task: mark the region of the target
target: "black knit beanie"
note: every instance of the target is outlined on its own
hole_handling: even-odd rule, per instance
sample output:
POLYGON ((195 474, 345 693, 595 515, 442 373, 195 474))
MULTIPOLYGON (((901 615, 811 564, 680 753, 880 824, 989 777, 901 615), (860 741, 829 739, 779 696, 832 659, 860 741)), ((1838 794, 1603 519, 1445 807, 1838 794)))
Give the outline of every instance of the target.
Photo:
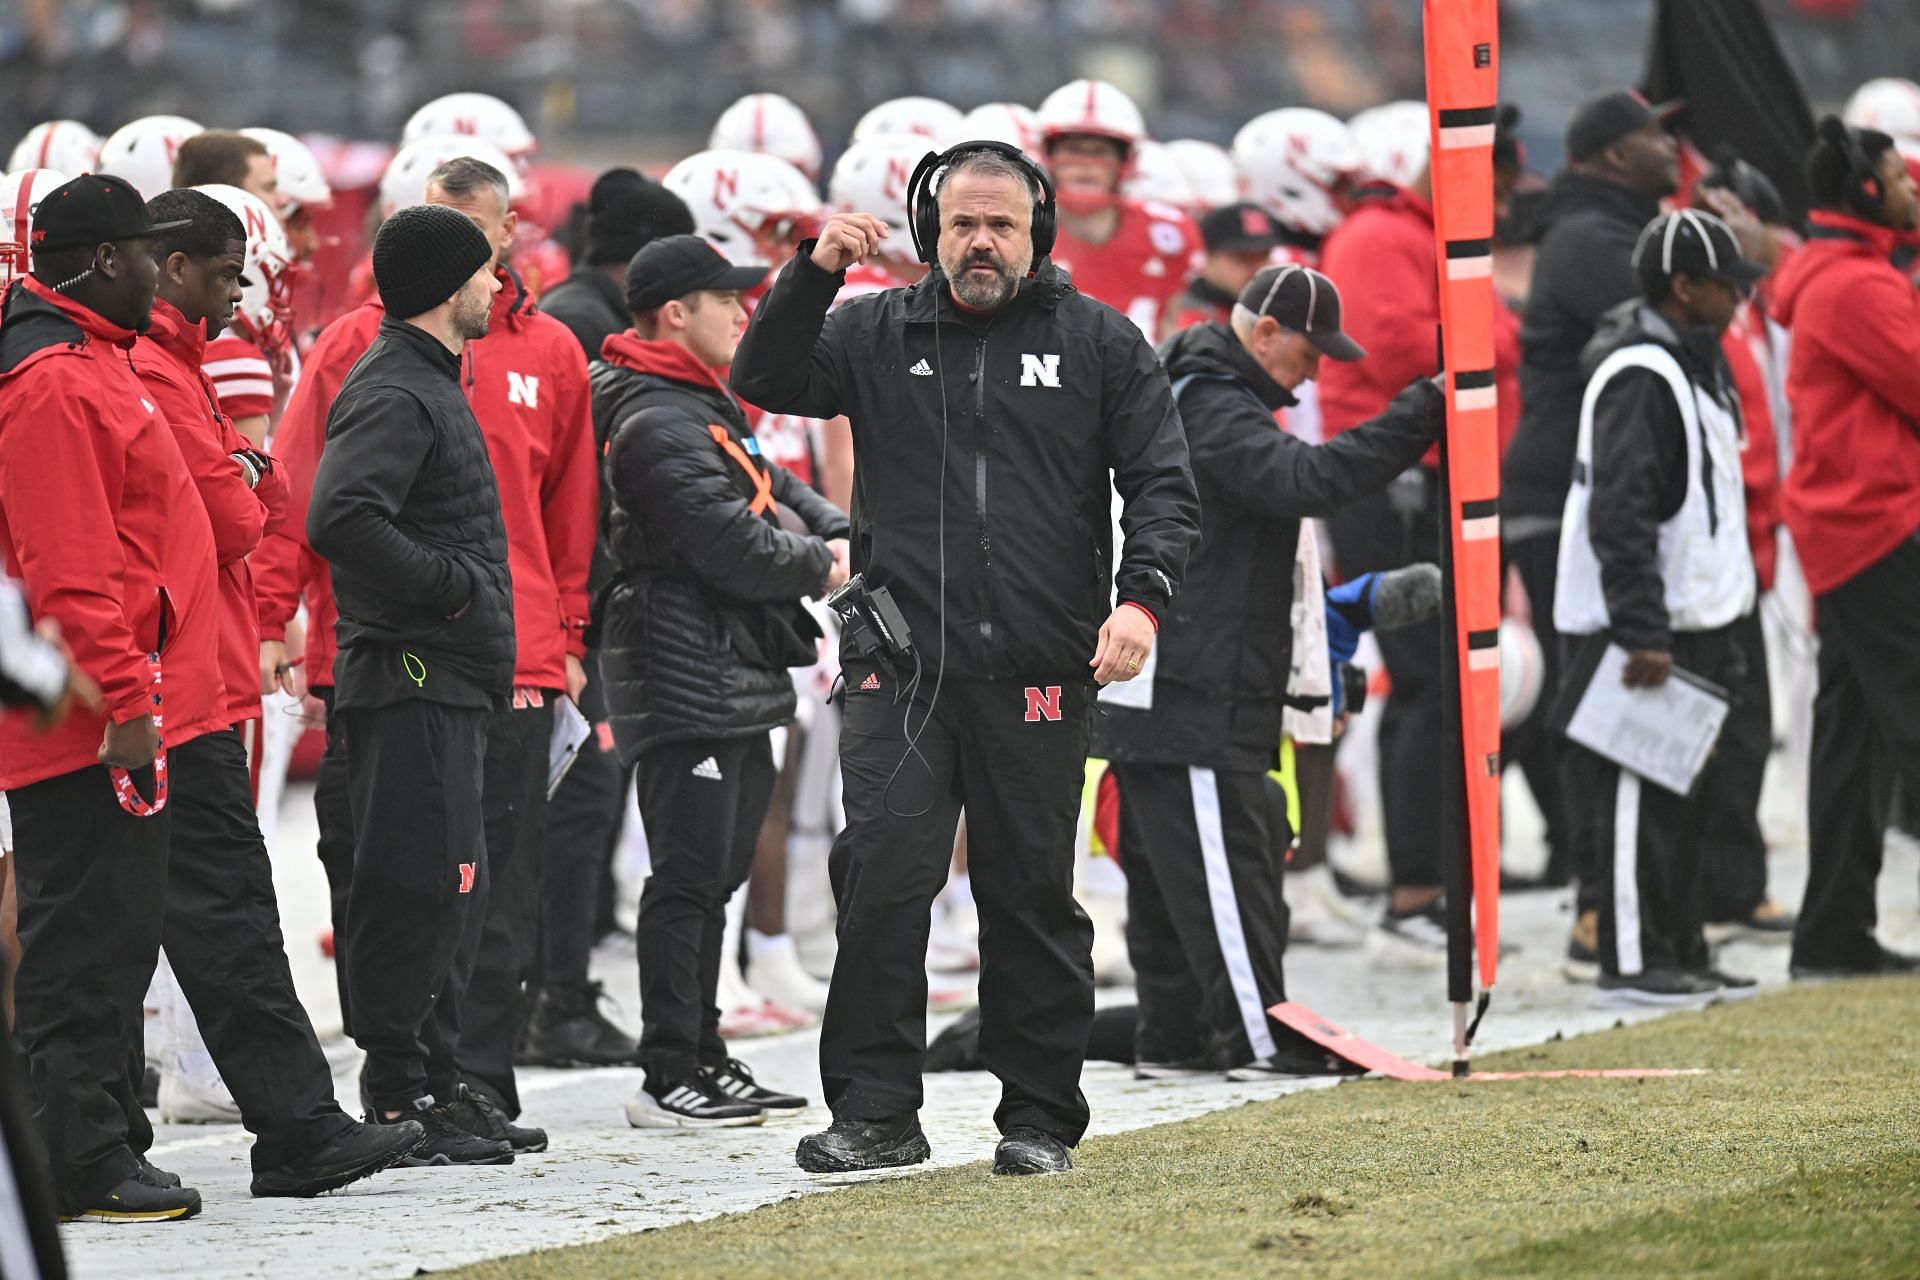
POLYGON ((655 180, 630 170, 612 170, 595 182, 590 202, 586 260, 588 265, 599 266, 628 262, 637 251, 656 238, 694 232, 693 217, 682 199, 655 180))
POLYGON ((373 248, 372 265, 377 290, 386 312, 397 319, 408 319, 435 309, 453 296, 492 256, 492 248, 476 223, 465 214, 446 206, 420 205, 400 209, 380 226, 373 248))

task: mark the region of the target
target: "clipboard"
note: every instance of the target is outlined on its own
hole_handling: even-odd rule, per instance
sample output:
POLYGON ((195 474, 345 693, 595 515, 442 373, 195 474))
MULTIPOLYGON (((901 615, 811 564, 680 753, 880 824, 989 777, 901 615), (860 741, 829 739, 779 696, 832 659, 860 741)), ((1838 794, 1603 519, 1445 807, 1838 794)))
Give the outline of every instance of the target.
POLYGON ((552 733, 550 740, 547 797, 551 799, 591 735, 591 726, 570 697, 561 694, 555 701, 552 733))
POLYGON ((1727 690, 1677 666, 1664 686, 1652 689, 1627 689, 1620 681, 1629 655, 1620 645, 1581 645, 1549 722, 1569 739, 1651 783, 1680 796, 1689 796, 1717 743, 1731 706, 1727 690))

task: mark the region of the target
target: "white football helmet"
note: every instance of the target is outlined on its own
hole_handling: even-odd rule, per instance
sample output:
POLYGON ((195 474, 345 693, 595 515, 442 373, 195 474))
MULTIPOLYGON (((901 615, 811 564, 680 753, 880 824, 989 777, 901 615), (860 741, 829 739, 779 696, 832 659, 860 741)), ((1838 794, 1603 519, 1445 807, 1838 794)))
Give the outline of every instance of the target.
POLYGON ((1195 208, 1196 198, 1183 170, 1163 145, 1150 139, 1143 138, 1133 143, 1133 159, 1121 184, 1120 192, 1122 196, 1133 200, 1162 202, 1188 212, 1195 208))
POLYGON ((773 266, 770 250, 775 243, 789 239, 797 224, 817 217, 822 205, 811 183, 792 165, 771 155, 731 150, 707 150, 681 160, 664 176, 663 185, 683 200, 693 215, 696 232, 708 240, 734 265, 773 266))
POLYGON ((884 101, 865 113, 854 127, 851 139, 855 143, 886 134, 909 134, 923 139, 931 150, 941 150, 965 139, 963 114, 956 108, 942 101, 927 97, 907 96, 884 101))
POLYGON ((33 212, 46 194, 70 180, 67 174, 43 168, 11 173, 0 179, 0 296, 18 279, 30 273, 32 262, 29 236, 33 212))
POLYGON ((236 187, 222 184, 208 184, 197 188, 232 210, 246 230, 246 243, 241 300, 234 313, 233 327, 236 332, 267 352, 289 349, 292 341, 291 289, 296 259, 276 212, 257 197, 236 187))
POLYGON ((433 137, 455 136, 479 139, 489 143, 522 164, 537 150, 537 141, 519 112, 499 98, 484 93, 462 92, 444 95, 422 106, 409 119, 404 127, 401 140, 402 145, 433 137))
POLYGON ((1408 187, 1427 163, 1430 146, 1430 126, 1428 110, 1424 102, 1402 100, 1361 111, 1349 121, 1348 127, 1354 142, 1363 176, 1386 181, 1401 187, 1408 187))
POLYGON ((1284 108, 1261 114, 1239 129, 1230 152, 1241 174, 1247 198, 1262 205, 1286 227, 1323 236, 1335 228, 1343 217, 1335 195, 1360 166, 1349 128, 1330 114, 1309 108, 1284 108))
POLYGON ((265 145, 275 164, 278 181, 277 192, 283 203, 289 206, 307 209, 323 208, 332 205, 333 193, 318 159, 310 149, 297 138, 278 130, 260 127, 248 127, 239 132, 265 145))
POLYGON ((93 171, 103 140, 83 123, 62 119, 49 121, 34 126, 13 149, 5 168, 6 172, 45 169, 76 176, 93 171))
POLYGON ((1137 105, 1119 88, 1104 80, 1078 78, 1047 95, 1036 113, 1041 125, 1043 141, 1049 143, 1062 136, 1076 134, 1091 134, 1120 141, 1131 149, 1147 137, 1144 119, 1137 105))
POLYGON ((186 140, 204 131, 203 126, 187 118, 170 115, 152 115, 132 121, 110 135, 101 146, 95 171, 118 176, 130 182, 146 201, 174 187, 172 176, 177 150, 186 140))
POLYGON ((907 188, 915 168, 930 149, 926 141, 914 135, 883 135, 850 145, 836 163, 829 182, 828 203, 837 211, 867 211, 884 221, 891 236, 882 248, 911 256, 910 218, 907 201, 907 188))
POLYGON ((719 117, 710 133, 709 148, 736 150, 769 154, 786 161, 814 181, 819 177, 823 157, 821 143, 805 112, 788 98, 776 93, 750 93, 733 102, 719 117))
POLYGON ((1165 143, 1164 148, 1184 174, 1194 195, 1197 207, 1204 211, 1236 203, 1243 199, 1240 176, 1232 158, 1226 150, 1212 143, 1195 139, 1181 139, 1165 143))
POLYGON ((1037 160, 1043 155, 1043 139, 1038 115, 1034 110, 1018 103, 998 102, 983 105, 966 114, 961 127, 962 140, 993 140, 1016 146, 1037 160))
POLYGON ((1853 127, 1877 130, 1898 139, 1920 142, 1920 86, 1911 80, 1897 77, 1881 77, 1864 82, 1849 98, 1842 113, 1843 121, 1853 127))
POLYGON ((499 170, 507 179, 510 205, 525 196, 525 185, 513 158, 494 144, 472 136, 440 136, 419 139, 404 146, 394 155, 380 181, 380 197, 382 218, 390 217, 397 209, 424 203, 428 180, 433 170, 446 161, 459 157, 470 157, 484 162, 499 170))

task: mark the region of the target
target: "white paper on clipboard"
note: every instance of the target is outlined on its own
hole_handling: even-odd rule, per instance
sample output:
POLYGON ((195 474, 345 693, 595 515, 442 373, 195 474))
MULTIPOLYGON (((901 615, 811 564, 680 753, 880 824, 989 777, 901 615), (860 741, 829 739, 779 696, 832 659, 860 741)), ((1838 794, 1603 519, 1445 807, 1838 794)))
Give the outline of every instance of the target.
POLYGON ((550 739, 549 768, 547 795, 550 800, 591 734, 591 726, 570 697, 562 695, 555 702, 552 734, 550 739))
POLYGON ((1727 693, 1676 666, 1668 682, 1657 688, 1627 688, 1621 683, 1628 656, 1620 646, 1609 645, 1596 664, 1594 673, 1567 724, 1567 737, 1652 783, 1683 796, 1690 793, 1717 741, 1729 710, 1727 693))

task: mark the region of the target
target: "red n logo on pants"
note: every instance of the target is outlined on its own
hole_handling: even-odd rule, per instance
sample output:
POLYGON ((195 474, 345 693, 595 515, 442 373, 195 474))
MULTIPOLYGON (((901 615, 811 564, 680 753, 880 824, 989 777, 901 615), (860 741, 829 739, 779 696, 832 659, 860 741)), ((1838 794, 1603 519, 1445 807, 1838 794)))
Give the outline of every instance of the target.
POLYGON ((1044 691, 1035 687, 1026 687, 1025 692, 1025 720, 1030 723, 1044 720, 1057 722, 1061 720, 1061 687, 1049 686, 1044 691))
POLYGON ((467 894, 471 893, 475 885, 477 873, 477 863, 464 862, 459 864, 459 880, 458 893, 467 894))

